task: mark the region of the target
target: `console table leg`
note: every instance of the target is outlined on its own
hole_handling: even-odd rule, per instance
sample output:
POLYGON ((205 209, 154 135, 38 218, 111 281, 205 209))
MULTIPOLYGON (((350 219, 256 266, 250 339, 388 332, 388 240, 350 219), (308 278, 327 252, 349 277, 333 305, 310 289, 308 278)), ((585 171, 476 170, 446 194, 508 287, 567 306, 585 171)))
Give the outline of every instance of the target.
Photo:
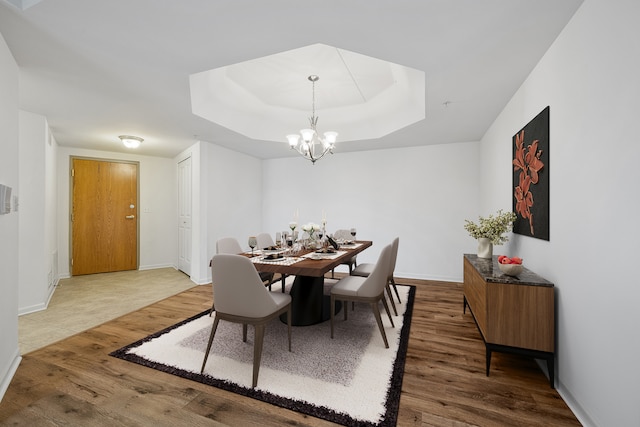
POLYGON ((466 314, 467 301, 466 296, 463 295, 463 314, 466 314))
POLYGON ((552 389, 555 389, 555 368, 554 370, 555 364, 554 355, 550 355, 552 356, 547 357, 547 367, 549 375, 549 379, 550 385, 552 389))
POLYGON ((491 359, 492 351, 489 346, 486 346, 486 374, 487 378, 489 376, 491 359))

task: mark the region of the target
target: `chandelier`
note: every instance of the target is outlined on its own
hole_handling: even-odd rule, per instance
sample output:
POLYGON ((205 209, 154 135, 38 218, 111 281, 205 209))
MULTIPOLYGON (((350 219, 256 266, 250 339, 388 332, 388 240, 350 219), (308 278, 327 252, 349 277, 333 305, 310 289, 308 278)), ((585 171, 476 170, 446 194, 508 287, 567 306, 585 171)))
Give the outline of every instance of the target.
POLYGON ((333 151, 338 133, 333 131, 328 131, 323 134, 324 137, 320 137, 317 132, 316 127, 318 119, 315 115, 315 82, 319 80, 318 75, 309 75, 308 80, 312 82, 312 115, 310 118, 310 128, 300 130, 300 134, 294 134, 286 135, 291 149, 295 149, 300 155, 314 163, 328 153, 333 153, 333 151))

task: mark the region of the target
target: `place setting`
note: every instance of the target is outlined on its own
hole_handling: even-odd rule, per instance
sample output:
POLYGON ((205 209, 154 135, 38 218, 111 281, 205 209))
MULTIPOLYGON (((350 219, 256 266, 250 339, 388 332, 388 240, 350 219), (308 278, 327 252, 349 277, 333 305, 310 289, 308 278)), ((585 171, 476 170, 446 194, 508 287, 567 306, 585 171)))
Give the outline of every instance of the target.
POLYGON ((335 259, 345 254, 345 251, 340 251, 333 248, 321 248, 323 249, 318 249, 314 251, 304 255, 302 257, 313 260, 322 260, 335 259))

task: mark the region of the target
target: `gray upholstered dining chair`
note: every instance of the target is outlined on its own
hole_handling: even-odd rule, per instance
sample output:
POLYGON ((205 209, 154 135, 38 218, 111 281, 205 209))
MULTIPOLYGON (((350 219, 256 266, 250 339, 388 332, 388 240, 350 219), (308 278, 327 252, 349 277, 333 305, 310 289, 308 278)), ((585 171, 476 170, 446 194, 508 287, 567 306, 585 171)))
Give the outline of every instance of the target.
MULTIPOLYGON (((236 238, 230 237, 225 237, 216 241, 216 254, 240 254, 243 252, 242 248, 236 238)), ((273 278, 274 273, 263 272, 259 273, 260 278, 265 286, 270 285, 273 278)), ((212 304, 212 308, 210 314, 215 310, 215 299, 212 304)), ((212 266, 212 260, 209 265, 212 266)))
MULTIPOLYGON (((270 234, 265 232, 261 232, 256 236, 258 248, 263 249, 269 247, 276 246, 270 234)), ((281 288, 283 294, 285 291, 285 287, 286 275, 282 274, 280 276, 277 280, 274 277, 274 273, 261 273, 261 278, 268 279, 267 285, 271 291, 272 287, 272 284, 279 280, 281 281, 281 288), (268 275, 270 274, 270 278, 268 275)))
POLYGON ((242 248, 236 238, 230 237, 226 237, 219 239, 216 243, 216 254, 239 254, 243 252, 242 248))
MULTIPOLYGON (((243 251, 239 243, 236 238, 230 237, 220 238, 216 243, 216 254, 239 254, 243 252, 243 251)), ((259 274, 262 281, 267 285, 270 283, 273 278, 273 273, 264 272, 260 272, 259 274)))
POLYGON ((370 304, 384 342, 386 348, 389 348, 389 346, 380 314, 379 303, 381 300, 393 328, 395 327, 384 294, 392 248, 391 244, 383 248, 373 270, 368 277, 354 276, 347 276, 339 280, 331 289, 330 303, 331 311, 330 319, 331 331, 331 338, 333 338, 334 332, 334 315, 335 301, 343 301, 344 305, 343 309, 345 322, 348 316, 347 302, 365 302, 370 304))
MULTIPOLYGON (((399 293, 394 278, 394 274, 396 263, 399 244, 399 237, 397 237, 391 242, 392 249, 387 282, 386 287, 385 287, 393 309, 396 316, 398 315, 391 290, 391 286, 393 287, 399 304, 401 303, 399 293)), ((359 276, 366 277, 370 275, 376 264, 364 263, 356 267, 351 274, 355 276, 359 276)))
MULTIPOLYGON (((334 232, 333 237, 336 240, 350 240, 354 238, 351 235, 350 230, 343 229, 339 229, 334 232)), ((357 265, 357 256, 354 256, 349 259, 342 262, 341 265, 347 265, 349 269, 349 273, 351 276, 352 271, 357 265)), ((334 278, 334 269, 332 269, 331 278, 334 278)))
POLYGON ((247 341, 247 324, 253 325, 255 330, 252 387, 256 387, 258 377, 264 338, 265 325, 273 319, 287 312, 288 341, 289 351, 291 351, 291 298, 289 294, 271 293, 265 288, 251 260, 242 255, 218 254, 212 258, 212 273, 213 289, 216 309, 212 327, 201 370, 203 374, 217 328, 220 320, 243 324, 243 342, 247 341))

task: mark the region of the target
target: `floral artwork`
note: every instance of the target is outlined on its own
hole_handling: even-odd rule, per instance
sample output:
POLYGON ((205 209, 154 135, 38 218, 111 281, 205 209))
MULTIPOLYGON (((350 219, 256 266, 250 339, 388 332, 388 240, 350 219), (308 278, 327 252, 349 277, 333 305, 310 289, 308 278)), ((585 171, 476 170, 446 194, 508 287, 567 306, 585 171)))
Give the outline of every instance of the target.
POLYGON ((513 137, 513 210, 516 214, 516 220, 513 225, 513 232, 549 241, 549 107, 547 107, 532 120, 513 137))

